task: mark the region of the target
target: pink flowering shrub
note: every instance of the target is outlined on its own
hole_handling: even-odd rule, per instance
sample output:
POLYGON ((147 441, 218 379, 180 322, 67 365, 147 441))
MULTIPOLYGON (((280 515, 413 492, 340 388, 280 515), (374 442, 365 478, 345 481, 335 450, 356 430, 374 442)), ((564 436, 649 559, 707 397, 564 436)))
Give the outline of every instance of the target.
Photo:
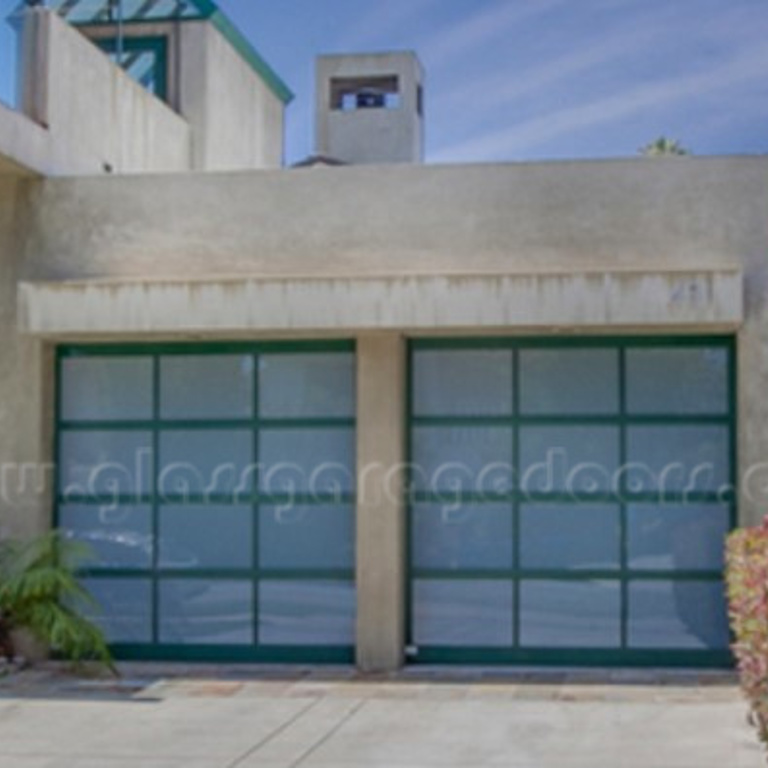
POLYGON ((726 556, 727 562, 727 583, 730 621, 735 639, 733 649, 738 665, 742 688, 750 704, 753 722, 757 728, 762 743, 768 746, 768 516, 759 527, 738 530, 729 537, 726 556))

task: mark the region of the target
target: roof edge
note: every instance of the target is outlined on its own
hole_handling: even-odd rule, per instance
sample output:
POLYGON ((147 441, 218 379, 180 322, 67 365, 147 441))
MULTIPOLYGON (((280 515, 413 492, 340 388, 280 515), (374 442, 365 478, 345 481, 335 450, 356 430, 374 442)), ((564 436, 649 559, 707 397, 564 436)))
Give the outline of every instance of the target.
POLYGON ((294 94, 291 90, 275 71, 257 51, 253 45, 223 11, 213 6, 214 9, 207 18, 211 23, 228 41, 240 55, 264 81, 277 98, 287 105, 294 99, 294 94))

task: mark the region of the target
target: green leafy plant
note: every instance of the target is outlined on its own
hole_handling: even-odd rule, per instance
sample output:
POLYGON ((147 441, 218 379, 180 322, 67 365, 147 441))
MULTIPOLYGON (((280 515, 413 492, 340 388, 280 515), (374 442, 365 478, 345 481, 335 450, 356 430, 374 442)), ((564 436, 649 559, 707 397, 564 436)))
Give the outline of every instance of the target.
POLYGON ((759 739, 768 747, 768 516, 760 526, 736 531, 729 537, 726 554, 727 566, 727 582, 730 620, 735 639, 733 650, 737 660, 741 686, 751 707, 751 718, 758 731, 759 739))
POLYGON ((676 157, 686 156, 690 154, 689 150, 682 146, 679 141, 662 136, 660 137, 639 149, 639 153, 647 157, 676 157))
POLYGON ((91 660, 100 662, 114 670, 110 653, 102 631, 81 614, 80 609, 94 604, 93 599, 76 579, 77 566, 87 557, 87 550, 81 545, 66 539, 54 531, 28 541, 8 540, 0 543, 0 652, 10 661, 17 655, 17 634, 22 631, 46 646, 56 655, 75 663, 91 660))

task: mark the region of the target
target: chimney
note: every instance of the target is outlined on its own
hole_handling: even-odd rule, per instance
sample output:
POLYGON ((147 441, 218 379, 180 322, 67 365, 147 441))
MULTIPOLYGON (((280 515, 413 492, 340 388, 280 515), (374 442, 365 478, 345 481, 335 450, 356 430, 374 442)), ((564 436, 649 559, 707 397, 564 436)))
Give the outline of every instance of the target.
POLYGON ((331 158, 349 164, 403 163, 423 163, 424 126, 423 115, 423 68, 414 52, 372 54, 326 55, 318 57, 316 71, 316 152, 318 156, 331 158))

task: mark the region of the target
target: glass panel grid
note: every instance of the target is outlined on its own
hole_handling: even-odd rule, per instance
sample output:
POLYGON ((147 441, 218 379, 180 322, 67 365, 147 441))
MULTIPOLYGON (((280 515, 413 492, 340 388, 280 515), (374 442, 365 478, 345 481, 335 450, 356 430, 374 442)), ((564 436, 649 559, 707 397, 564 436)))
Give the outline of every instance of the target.
MULTIPOLYGON (((544 646, 530 649, 521 640, 521 585, 540 581, 553 585, 598 583, 608 592, 614 584, 618 605, 616 649, 608 654, 615 660, 641 658, 643 663, 663 663, 667 656, 677 663, 704 661, 707 654, 727 664, 721 646, 701 647, 701 657, 686 657, 687 647, 645 647, 640 655, 630 639, 630 589, 643 584, 681 584, 722 585, 722 562, 715 558, 693 562, 673 557, 640 563, 634 553, 638 545, 630 539, 629 507, 671 504, 678 510, 686 505, 718 504, 728 512, 727 530, 735 525, 736 514, 732 480, 734 472, 735 377, 732 338, 669 338, 657 339, 589 339, 564 342, 549 339, 419 340, 410 344, 409 434, 412 442, 415 428, 441 429, 503 426, 510 428, 514 486, 493 494, 482 488, 449 491, 420 485, 413 442, 409 443, 410 478, 408 488, 411 577, 409 601, 409 636, 418 660, 462 661, 461 652, 454 655, 449 643, 433 639, 420 645, 414 593, 416 581, 472 582, 505 579, 513 584, 513 639, 506 650, 480 644, 471 649, 471 659, 482 658, 485 646, 488 660, 527 660, 560 658, 565 662, 590 657, 590 648, 576 643, 556 643, 556 653, 544 646), (563 427, 612 426, 618 430, 618 466, 614 486, 568 495, 557 489, 527 494, 520 486, 520 432, 531 425, 554 425, 563 427), (419 351, 450 350, 460 356, 462 351, 480 348, 513 350, 512 413, 493 417, 431 412, 424 404, 425 395, 421 392, 419 411, 414 410, 413 373, 419 351), (521 350, 541 348, 556 352, 558 348, 616 350, 618 364, 616 387, 618 406, 615 414, 523 412, 520 400, 521 350), (497 504, 510 503, 513 561, 511 568, 440 568, 416 561, 415 510, 428 504, 447 503, 497 504), (521 507, 532 502, 577 506, 585 503, 611 505, 618 511, 618 563, 597 569, 535 568, 522 562, 525 543, 521 534, 521 507), (658 488, 636 488, 625 466, 628 460, 628 430, 633 426, 722 426, 724 438, 721 487, 676 488, 663 494, 658 488), (672 408, 631 412, 627 404, 627 352, 636 349, 662 349, 672 351, 679 347, 686 349, 708 348, 714 357, 727 360, 727 409, 724 413, 719 400, 709 409, 672 408)), ((722 532, 714 523, 709 530, 722 532)))
MULTIPOLYGON (((338 583, 354 591, 353 557, 346 550, 352 545, 347 531, 341 556, 304 562, 298 557, 281 568, 279 562, 260 562, 260 510, 300 506, 302 510, 327 509, 330 503, 352 527, 355 496, 353 483, 340 492, 321 493, 305 487, 283 494, 260 490, 257 480, 261 434, 309 432, 316 440, 324 434, 355 434, 354 401, 339 416, 322 413, 275 419, 259 417, 259 359, 261 355, 311 356, 312 360, 338 355, 348 360, 355 348, 348 342, 296 343, 280 344, 142 345, 63 347, 58 350, 57 377, 57 482, 56 521, 78 533, 67 510, 77 508, 81 517, 97 515, 100 508, 141 505, 149 518, 146 553, 130 562, 88 563, 82 572, 89 585, 142 584, 146 622, 141 633, 116 633, 109 613, 101 618, 120 648, 151 657, 153 648, 188 646, 206 650, 221 646, 220 658, 229 658, 237 645, 259 655, 260 593, 263 585, 278 579, 285 583, 315 584, 338 583), (150 362, 151 373, 144 399, 151 407, 115 421, 65 420, 62 400, 68 359, 108 362, 112 360, 150 362), (185 421, 180 413, 163 412, 163 361, 168 369, 193 359, 197 362, 226 360, 236 356, 250 381, 240 384, 236 418, 215 418, 205 412, 205 403, 194 401, 198 411, 185 421), (143 484, 123 480, 115 486, 73 489, 66 466, 68 444, 81 438, 97 439, 105 431, 119 445, 141 444, 144 473, 143 484), (182 452, 203 446, 209 437, 225 457, 231 441, 247 467, 238 483, 181 484, 164 487, 158 480, 163 472, 164 450, 170 436, 182 452), (217 513, 249 541, 241 542, 232 558, 225 557, 221 548, 182 533, 183 509, 188 508, 197 521, 217 513), (198 607, 211 605, 210 617, 221 611, 232 629, 219 632, 211 618, 181 617, 179 604, 170 615, 162 606, 170 606, 169 594, 194 594, 198 607), (245 390, 251 402, 246 405, 240 394, 245 390)), ((330 623, 321 622, 328 658, 338 658, 330 638, 339 638, 338 648, 350 648, 347 613, 339 617, 346 629, 335 634, 330 623)), ((347 474, 354 476, 354 449, 337 458, 348 463, 347 474)), ((281 655, 281 649, 267 639, 265 653, 281 655)), ((81 461, 78 472, 89 470, 81 461)))

